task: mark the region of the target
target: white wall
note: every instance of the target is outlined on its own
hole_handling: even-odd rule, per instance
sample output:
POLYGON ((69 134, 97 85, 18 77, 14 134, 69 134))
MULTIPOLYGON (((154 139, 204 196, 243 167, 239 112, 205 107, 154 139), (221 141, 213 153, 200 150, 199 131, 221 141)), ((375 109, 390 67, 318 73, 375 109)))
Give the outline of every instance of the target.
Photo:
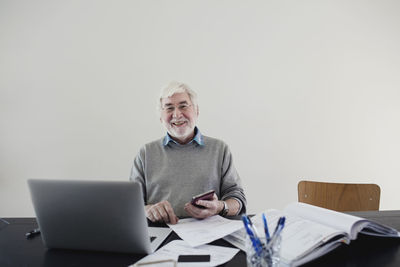
POLYGON ((231 1, 148 1, 104 1, 0 0, 0 216, 34 216, 26 183, 27 178, 53 178, 128 179, 132 161, 140 146, 164 135, 154 108, 160 87, 172 80, 184 81, 199 93, 200 107, 199 127, 204 134, 224 139, 230 146, 247 193, 250 213, 269 208, 281 208, 288 203, 297 200, 297 183, 301 178, 343 182, 377 182, 382 188, 381 209, 399 209, 400 147, 400 29, 400 1, 231 1))

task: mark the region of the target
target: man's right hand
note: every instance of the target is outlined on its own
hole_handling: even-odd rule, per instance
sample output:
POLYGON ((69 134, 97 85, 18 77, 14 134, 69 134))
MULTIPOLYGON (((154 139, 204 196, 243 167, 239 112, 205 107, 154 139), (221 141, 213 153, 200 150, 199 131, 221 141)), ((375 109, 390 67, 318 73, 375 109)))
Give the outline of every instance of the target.
POLYGON ((179 219, 178 218, 175 214, 173 209, 171 205, 168 201, 164 200, 155 204, 150 204, 145 206, 146 215, 149 220, 153 222, 163 222, 167 223, 176 224, 177 223, 179 219))

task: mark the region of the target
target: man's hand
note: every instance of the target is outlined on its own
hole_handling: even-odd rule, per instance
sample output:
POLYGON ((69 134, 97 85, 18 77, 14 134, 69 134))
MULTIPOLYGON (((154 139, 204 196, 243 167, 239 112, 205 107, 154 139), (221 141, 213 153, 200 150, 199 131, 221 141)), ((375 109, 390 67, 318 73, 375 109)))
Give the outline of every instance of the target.
POLYGON ((149 220, 153 222, 163 222, 167 223, 176 224, 177 223, 179 219, 178 218, 175 214, 173 209, 171 205, 168 201, 164 200, 155 204, 146 205, 145 208, 146 215, 149 220))
POLYGON ((222 202, 218 200, 218 198, 216 194, 214 194, 212 200, 198 200, 195 204, 200 205, 198 206, 202 206, 205 208, 199 208, 191 204, 190 202, 185 204, 184 208, 187 213, 192 216, 192 217, 201 219, 209 217, 218 214, 223 208, 223 204, 222 202))

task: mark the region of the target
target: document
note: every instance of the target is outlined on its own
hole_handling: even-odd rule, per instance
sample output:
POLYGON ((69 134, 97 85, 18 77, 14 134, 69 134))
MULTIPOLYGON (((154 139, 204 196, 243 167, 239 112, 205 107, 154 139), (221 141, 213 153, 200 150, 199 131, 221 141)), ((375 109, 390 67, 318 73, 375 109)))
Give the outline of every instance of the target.
POLYGON ((180 238, 184 240, 193 247, 209 243, 215 240, 219 239, 236 231, 243 227, 243 222, 240 220, 230 220, 225 218, 218 215, 215 215, 201 220, 193 218, 181 219, 176 225, 168 224, 168 225, 180 238))
MULTIPOLYGON (((302 203, 292 203, 286 207, 283 211, 273 210, 269 210, 265 211, 269 229, 275 229, 276 224, 280 216, 285 216, 286 220, 285 227, 282 232, 281 253, 281 261, 285 264, 295 266, 303 264, 329 252, 343 243, 349 244, 351 240, 355 240, 359 232, 369 235, 388 237, 400 237, 398 231, 392 228, 358 217, 302 203)), ((245 239, 246 235, 244 229, 236 232, 224 238, 227 241, 239 248, 245 251, 245 239)), ((261 214, 258 214, 252 218, 253 223, 259 232, 263 234, 264 230, 261 214)))
MULTIPOLYGON (((178 262, 177 266, 182 267, 189 266, 187 267, 204 266, 215 266, 223 264, 231 260, 239 251, 239 249, 235 248, 226 247, 210 245, 204 245, 194 248, 189 245, 189 244, 182 240, 174 240, 169 243, 158 250, 152 254, 145 257, 136 263, 134 264, 140 264, 154 262, 158 262, 171 259, 177 261, 180 254, 181 255, 210 255, 210 262, 178 262)), ((157 264, 147 266, 155 266, 159 267, 166 266, 174 266, 170 263, 161 263, 157 264)), ((135 265, 131 265, 131 267, 135 265)))

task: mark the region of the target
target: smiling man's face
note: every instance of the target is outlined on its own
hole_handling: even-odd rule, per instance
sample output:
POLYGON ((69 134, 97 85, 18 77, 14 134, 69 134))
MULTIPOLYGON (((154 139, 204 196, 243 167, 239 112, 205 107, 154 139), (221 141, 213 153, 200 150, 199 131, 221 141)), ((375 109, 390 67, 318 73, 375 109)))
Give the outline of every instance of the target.
POLYGON ((174 93, 171 97, 163 98, 161 101, 161 107, 162 107, 160 120, 172 138, 178 142, 184 144, 188 142, 193 138, 194 134, 194 128, 195 128, 198 115, 198 111, 197 107, 194 107, 187 93, 174 93))

